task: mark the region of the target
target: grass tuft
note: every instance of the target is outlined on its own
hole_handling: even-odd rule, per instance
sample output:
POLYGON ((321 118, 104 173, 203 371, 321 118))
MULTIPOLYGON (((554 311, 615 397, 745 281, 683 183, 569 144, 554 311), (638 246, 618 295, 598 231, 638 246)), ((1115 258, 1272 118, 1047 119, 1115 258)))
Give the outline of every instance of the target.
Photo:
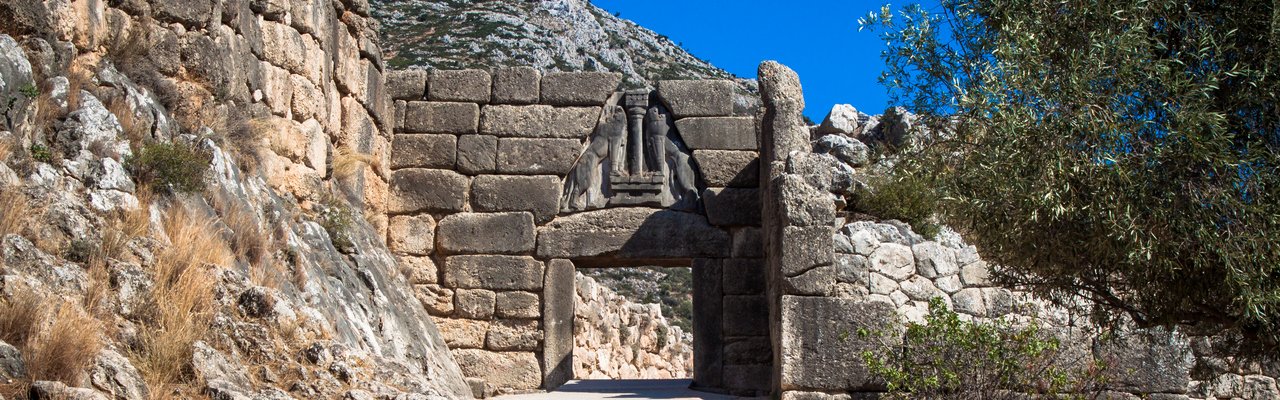
POLYGON ((96 355, 101 351, 103 344, 101 336, 102 324, 74 303, 65 302, 59 306, 57 312, 52 314, 53 321, 44 332, 33 340, 29 340, 23 352, 28 370, 28 376, 33 380, 53 380, 75 385, 79 383, 96 355))

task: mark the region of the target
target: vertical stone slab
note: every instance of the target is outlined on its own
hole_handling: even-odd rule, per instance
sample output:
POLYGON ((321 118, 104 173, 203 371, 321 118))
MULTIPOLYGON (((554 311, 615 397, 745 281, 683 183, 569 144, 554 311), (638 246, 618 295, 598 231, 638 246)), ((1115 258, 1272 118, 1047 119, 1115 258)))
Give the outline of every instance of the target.
POLYGON ((574 282, 575 276, 574 265, 568 260, 559 259, 548 262, 545 277, 543 299, 543 323, 544 331, 542 368, 543 374, 543 389, 553 390, 573 378, 573 325, 575 314, 575 294, 574 282))
POLYGON ((724 359, 723 350, 723 300, 724 296, 722 282, 723 268, 719 259, 696 259, 692 265, 693 281, 693 309, 694 357, 693 386, 697 388, 723 388, 723 374, 724 359))

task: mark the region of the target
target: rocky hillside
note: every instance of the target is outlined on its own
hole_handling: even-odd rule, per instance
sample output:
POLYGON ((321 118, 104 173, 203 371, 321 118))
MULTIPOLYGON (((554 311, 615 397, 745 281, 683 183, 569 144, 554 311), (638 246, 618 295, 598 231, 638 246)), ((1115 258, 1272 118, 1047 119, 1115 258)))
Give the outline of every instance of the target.
POLYGON ((385 202, 389 128, 376 26, 362 1, 298 2, 233 0, 40 2, 0 0, 0 183, 0 399, 98 399, 207 398, 230 399, 349 398, 469 398, 472 392, 405 276, 417 272, 400 264, 386 246, 385 202))
MULTIPOLYGON (((382 23, 389 63, 394 68, 491 68, 497 66, 532 66, 545 71, 599 71, 622 72, 626 87, 645 87, 660 79, 733 78, 730 74, 692 55, 668 38, 596 7, 587 0, 512 1, 494 0, 371 0, 374 13, 382 23)), ((754 88, 754 83, 743 81, 744 87, 754 88)))

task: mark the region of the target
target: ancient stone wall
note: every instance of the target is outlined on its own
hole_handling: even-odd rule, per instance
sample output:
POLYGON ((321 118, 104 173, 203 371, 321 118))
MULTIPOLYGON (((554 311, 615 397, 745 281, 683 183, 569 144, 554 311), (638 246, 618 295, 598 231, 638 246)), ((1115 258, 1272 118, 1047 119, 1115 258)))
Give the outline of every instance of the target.
POLYGON ((392 144, 388 243, 398 255, 466 375, 485 392, 505 392, 557 387, 573 375, 574 266, 693 265, 695 277, 695 383, 702 387, 751 392, 764 389, 769 367, 761 254, 756 130, 750 110, 735 110, 731 81, 662 81, 654 92, 619 92, 619 73, 541 73, 529 67, 492 71, 399 71, 389 74, 388 91, 395 101, 397 127, 392 144))
MULTIPOLYGON (((937 240, 926 240, 901 222, 846 221, 836 213, 843 203, 833 193, 843 186, 837 172, 851 169, 829 154, 814 154, 809 131, 802 122, 803 98, 796 73, 777 63, 767 62, 759 67, 764 110, 761 114, 763 226, 774 350, 773 392, 784 399, 848 399, 851 394, 884 392, 884 384, 867 370, 862 352, 883 349, 887 338, 852 335, 862 329, 877 331, 905 322, 923 322, 931 298, 938 298, 968 321, 1000 318, 1024 322, 1033 318, 1060 338, 1067 353, 1078 356, 1073 362, 1104 362, 1104 398, 1223 398, 1280 399, 1274 376, 1280 372, 1280 360, 1275 357, 1232 357, 1229 337, 1194 337, 1182 332, 1162 329, 1135 329, 1105 334, 1090 325, 1087 316, 1050 305, 1026 293, 995 286, 988 279, 988 264, 954 232, 945 229, 937 240)), ((887 345, 897 339, 890 333, 887 345)))
POLYGON ((639 304, 616 293, 608 287, 579 272, 576 276, 576 298, 574 332, 574 378, 579 379, 666 379, 691 377, 693 359, 691 334, 674 325, 663 315, 658 304, 639 304))

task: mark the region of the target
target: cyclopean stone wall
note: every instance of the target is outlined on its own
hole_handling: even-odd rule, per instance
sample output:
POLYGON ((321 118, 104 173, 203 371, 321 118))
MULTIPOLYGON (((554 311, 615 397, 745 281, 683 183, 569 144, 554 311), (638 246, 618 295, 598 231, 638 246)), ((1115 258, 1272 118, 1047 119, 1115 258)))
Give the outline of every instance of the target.
POLYGON ((662 81, 655 91, 620 92, 621 75, 613 73, 541 73, 529 67, 485 71, 392 71, 386 87, 395 102, 396 130, 391 144, 388 245, 401 258, 403 267, 477 394, 554 388, 573 376, 574 267, 646 265, 693 266, 695 382, 698 387, 742 393, 766 392, 770 366, 760 227, 756 126, 750 110, 734 110, 734 87, 731 81, 662 81))
POLYGON ((797 75, 779 63, 765 62, 759 72, 764 109, 761 113, 763 236, 765 246, 773 352, 772 392, 783 399, 849 399, 852 394, 883 392, 886 387, 866 370, 862 351, 883 349, 885 338, 863 338, 851 332, 882 329, 901 322, 922 322, 930 299, 937 297, 967 320, 1001 319, 1026 322, 1033 316, 1060 337, 1072 362, 1102 361, 1107 365, 1103 398, 1138 399, 1238 398, 1251 399, 1279 399, 1275 377, 1280 373, 1280 357, 1232 357, 1230 337, 1194 337, 1183 332, 1160 329, 1133 329, 1104 336, 1088 323, 1088 318, 1045 303, 1025 293, 991 285, 988 264, 954 232, 944 229, 936 240, 926 240, 901 222, 845 221, 837 215, 839 201, 833 194, 849 180, 832 155, 814 153, 810 135, 799 113, 805 108, 797 75))

